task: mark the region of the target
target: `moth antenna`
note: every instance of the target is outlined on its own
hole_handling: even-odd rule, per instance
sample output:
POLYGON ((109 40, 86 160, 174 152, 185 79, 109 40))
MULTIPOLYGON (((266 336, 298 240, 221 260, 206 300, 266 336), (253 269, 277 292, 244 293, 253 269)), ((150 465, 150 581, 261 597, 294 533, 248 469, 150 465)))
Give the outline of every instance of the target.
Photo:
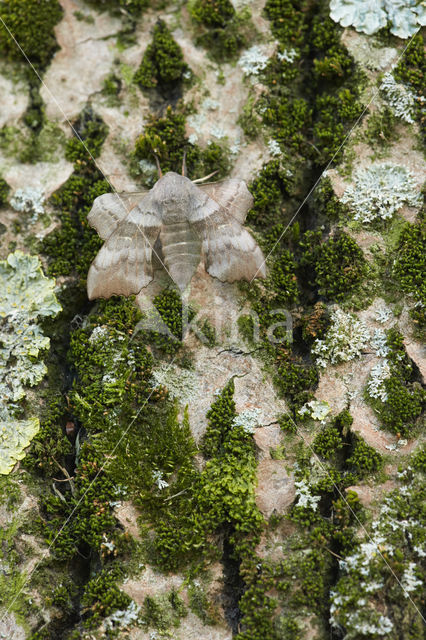
POLYGON ((184 150, 182 164, 182 176, 187 177, 187 170, 186 159, 187 151, 185 148, 184 150))
POLYGON ((159 177, 160 179, 163 175, 163 172, 162 172, 160 164, 159 159, 156 153, 153 152, 154 157, 156 162, 157 169, 158 171, 159 177))
POLYGON ((194 183, 199 183, 204 181, 210 178, 219 172, 219 170, 217 170, 202 178, 199 178, 192 181, 194 183))

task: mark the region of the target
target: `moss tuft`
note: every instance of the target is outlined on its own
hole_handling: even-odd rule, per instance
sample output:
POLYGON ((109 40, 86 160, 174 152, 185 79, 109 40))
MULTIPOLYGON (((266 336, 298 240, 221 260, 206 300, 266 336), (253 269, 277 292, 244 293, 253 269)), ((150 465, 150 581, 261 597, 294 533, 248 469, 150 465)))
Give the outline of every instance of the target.
POLYGON ((173 38, 164 21, 159 20, 154 27, 152 42, 148 45, 140 65, 134 76, 133 81, 143 88, 152 88, 158 86, 170 91, 170 86, 181 82, 185 73, 189 71, 189 68, 184 61, 182 50, 173 38))
POLYGON ((229 169, 229 161, 224 150, 217 143, 211 143, 204 150, 189 142, 185 132, 185 115, 168 107, 165 116, 158 118, 152 117, 145 127, 144 132, 136 141, 133 157, 136 162, 143 160, 153 161, 153 152, 157 155, 163 172, 172 171, 181 172, 184 152, 186 149, 186 160, 188 175, 192 178, 201 177, 217 170, 219 178, 225 176, 229 169))
MULTIPOLYGON (((42 68, 46 67, 53 54, 58 47, 54 34, 53 27, 61 20, 63 13, 61 6, 57 0, 4 0, 0 5, 0 16, 21 47, 32 63, 39 64, 42 68)), ((0 51, 5 54, 8 58, 25 62, 20 50, 3 25, 0 31, 0 51)))
POLYGON ((10 189, 10 187, 4 179, 0 177, 0 207, 6 204, 8 200, 10 189))

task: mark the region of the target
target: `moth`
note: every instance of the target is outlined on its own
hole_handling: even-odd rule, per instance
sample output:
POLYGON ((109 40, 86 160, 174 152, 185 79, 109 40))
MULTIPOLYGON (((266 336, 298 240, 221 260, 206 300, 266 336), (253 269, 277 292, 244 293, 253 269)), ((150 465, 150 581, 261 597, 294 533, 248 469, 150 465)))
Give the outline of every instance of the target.
POLYGON ((138 293, 152 281, 154 269, 162 265, 182 293, 188 285, 201 260, 210 275, 224 282, 232 282, 243 279, 251 281, 254 277, 264 278, 266 274, 265 260, 261 250, 252 236, 243 226, 248 211, 253 203, 253 199, 244 181, 239 179, 229 179, 222 182, 200 184, 174 172, 166 172, 149 191, 133 194, 108 193, 97 197, 88 216, 88 222, 105 242, 90 266, 87 282, 88 295, 89 299, 119 295, 127 296, 138 293))

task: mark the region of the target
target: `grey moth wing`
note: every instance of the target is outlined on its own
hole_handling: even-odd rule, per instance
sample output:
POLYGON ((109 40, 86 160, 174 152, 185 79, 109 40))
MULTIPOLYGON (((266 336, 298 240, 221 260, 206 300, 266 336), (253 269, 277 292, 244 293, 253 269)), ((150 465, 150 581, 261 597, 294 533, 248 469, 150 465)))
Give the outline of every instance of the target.
POLYGON ((96 198, 90 211, 87 218, 89 223, 97 232, 102 239, 106 240, 111 234, 126 217, 132 208, 138 204, 148 191, 142 192, 124 192, 106 193, 96 198))
MULTIPOLYGON (((243 279, 250 281, 254 277, 266 277, 265 259, 261 250, 252 236, 242 225, 240 221, 214 200, 204 190, 189 215, 189 221, 202 240, 202 249, 204 256, 205 266, 208 273, 222 281, 232 282, 243 279)), ((244 207, 248 206, 248 198, 246 198, 244 207)), ((235 203, 231 209, 236 207, 235 203)))
POLYGON ((205 185, 197 185, 201 190, 226 210, 228 214, 232 216, 242 224, 244 223, 249 210, 253 205, 254 200, 252 194, 250 193, 244 180, 233 178, 227 180, 203 184, 205 185))
POLYGON ((109 236, 95 258, 89 270, 87 282, 88 298, 93 299, 99 297, 107 298, 113 295, 122 295, 127 296, 136 294, 152 280, 152 249, 155 244, 161 228, 161 222, 149 197, 145 197, 140 204, 133 207, 124 219, 117 223, 116 227, 109 236))

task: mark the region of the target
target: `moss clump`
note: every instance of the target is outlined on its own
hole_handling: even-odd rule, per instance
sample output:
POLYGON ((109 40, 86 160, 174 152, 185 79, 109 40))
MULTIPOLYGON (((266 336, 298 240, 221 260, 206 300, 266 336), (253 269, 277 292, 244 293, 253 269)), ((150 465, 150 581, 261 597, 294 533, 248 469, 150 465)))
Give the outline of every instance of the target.
POLYGON ((83 609, 84 626, 87 628, 96 628, 102 619, 119 610, 126 610, 132 601, 130 597, 116 586, 116 581, 124 576, 118 567, 113 567, 102 571, 89 580, 85 587, 81 602, 83 609))
POLYGON ((304 41, 304 36, 307 26, 303 10, 305 2, 300 3, 293 0, 267 0, 264 9, 265 14, 270 21, 272 34, 282 43, 300 47, 304 41))
POLYGON ((258 175, 249 186, 254 199, 253 208, 248 212, 247 221, 252 224, 257 228, 262 230, 285 220, 284 214, 284 198, 288 197, 292 190, 292 180, 288 173, 281 165, 279 160, 272 160, 268 164, 264 165, 258 175))
POLYGON ((313 446, 315 453, 324 458, 328 458, 332 457, 344 446, 344 442, 342 440, 341 434, 337 427, 333 424, 331 424, 324 428, 314 439, 313 446))
POLYGON ((133 19, 138 17, 150 4, 149 0, 87 0, 87 2, 99 10, 107 10, 114 14, 123 15, 123 13, 133 19))
MULTIPOLYGON (((67 142, 66 157, 74 163, 74 173, 51 197, 51 203, 54 205, 62 226, 45 237, 41 244, 43 252, 49 257, 49 273, 56 275, 66 275, 77 274, 81 279, 81 285, 84 286, 89 265, 102 245, 102 241, 94 229, 90 228, 87 222, 87 215, 91 208, 96 197, 110 191, 111 187, 94 165, 89 154, 80 140, 76 136, 67 142)), ((107 133, 104 123, 89 108, 84 111, 75 125, 76 130, 94 158, 98 156, 107 133)))
POLYGON ((416 380, 416 374, 411 361, 406 353, 403 342, 403 337, 396 329, 392 329, 387 332, 387 345, 389 352, 386 357, 389 367, 389 374, 383 381, 384 398, 378 397, 374 398, 366 393, 366 397, 378 416, 384 428, 396 434, 408 435, 415 427, 422 413, 426 398, 426 393, 416 380))
MULTIPOLYGON (((61 19, 63 12, 61 6, 57 0, 4 0, 0 5, 0 16, 21 47, 32 63, 45 67, 57 48, 57 44, 54 33, 53 28, 61 19)), ((10 58, 24 61, 22 53, 6 29, 2 27, 0 31, 0 51, 10 58)))
POLYGON ((211 406, 207 414, 208 424, 208 428, 203 438, 202 451, 205 457, 210 458, 221 448, 226 434, 231 430, 233 421, 235 417, 235 403, 233 398, 234 392, 234 382, 232 378, 229 383, 225 386, 217 400, 211 406))
POLYGON ((196 0, 190 7, 191 18, 198 26, 197 32, 201 32, 196 39, 196 44, 200 44, 207 49, 214 60, 219 61, 226 61, 233 58, 247 41, 247 31, 249 15, 237 14, 230 0, 196 0))
POLYGON ((179 84, 183 79, 185 73, 189 71, 189 68, 184 61, 182 50, 173 38, 164 21, 158 20, 154 28, 152 42, 148 45, 140 65, 134 76, 133 81, 143 88, 152 88, 157 86, 166 90, 170 90, 171 85, 179 84))
POLYGON ((185 115, 168 107, 165 117, 157 118, 153 117, 145 127, 144 132, 136 141, 133 157, 135 161, 148 160, 152 161, 154 153, 158 156, 162 171, 172 171, 181 172, 184 151, 186 150, 186 162, 189 176, 193 178, 204 176, 218 169, 218 177, 224 177, 229 169, 229 161, 224 150, 217 143, 211 143, 204 150, 189 142, 185 133, 185 115))
POLYGON ((346 463, 349 467, 353 467, 354 471, 358 477, 362 477, 378 471, 383 467, 383 458, 374 448, 370 446, 359 436, 354 436, 354 443, 352 452, 349 458, 347 458, 346 463))
POLYGON ((153 331, 148 332, 149 339, 154 342, 156 346, 166 353, 173 354, 180 349, 184 336, 187 331, 189 326, 195 315, 195 313, 190 306, 184 307, 180 296, 176 289, 167 288, 155 297, 153 301, 156 308, 164 325, 164 333, 153 331), (171 333, 166 334, 167 331, 171 333))
POLYGON ((305 260, 313 266, 315 274, 315 283, 318 287, 318 292, 329 300, 341 301, 357 291, 366 275, 367 271, 367 264, 361 249, 350 236, 342 232, 322 243, 315 250, 308 249, 302 260, 305 260))
POLYGON ((57 396, 56 391, 52 398, 48 398, 47 400, 40 419, 40 430, 33 440, 29 451, 24 461, 24 466, 48 477, 54 476, 59 473, 60 466, 65 465, 65 457, 71 453, 71 445, 64 433, 64 425, 66 413, 65 403, 62 396, 57 396))
MULTIPOLYGON (((396 129, 397 119, 393 112, 389 107, 386 106, 380 111, 372 113, 368 119, 367 126, 365 130, 365 137, 371 147, 375 149, 378 147, 382 152, 386 150, 390 143, 399 139, 399 135, 396 129)), ((376 154, 379 155, 379 154, 376 150, 376 154)))
POLYGON ((425 94, 426 56, 424 46, 424 36, 420 31, 411 39, 403 56, 399 61, 393 73, 396 79, 401 82, 408 85, 416 96, 416 109, 418 121, 422 131, 424 132, 424 122, 425 118, 423 106, 425 94))
POLYGON ((167 595, 165 594, 158 596, 146 596, 143 605, 142 619, 146 625, 153 627, 163 632, 169 629, 180 625, 180 618, 187 616, 187 610, 183 601, 176 590, 172 590, 167 595))
POLYGON ((6 204, 8 200, 10 189, 9 185, 7 183, 4 179, 0 177, 0 207, 6 204))
POLYGON ((424 308, 426 305, 426 284, 424 276, 426 265, 426 226, 424 221, 420 220, 418 223, 412 224, 408 223, 403 229, 400 235, 394 252, 392 252, 392 275, 398 282, 399 287, 404 291, 412 295, 416 301, 420 303, 418 310, 414 309, 412 313, 414 321, 420 324, 426 324, 424 308))

